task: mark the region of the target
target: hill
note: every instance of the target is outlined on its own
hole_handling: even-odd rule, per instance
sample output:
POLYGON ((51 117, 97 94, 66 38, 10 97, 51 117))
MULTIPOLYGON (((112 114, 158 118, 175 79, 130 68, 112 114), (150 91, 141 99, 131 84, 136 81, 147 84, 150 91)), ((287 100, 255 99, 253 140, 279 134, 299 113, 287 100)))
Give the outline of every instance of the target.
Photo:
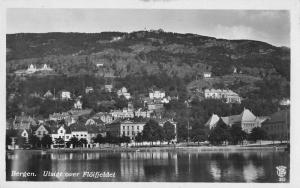
POLYGON ((289 80, 290 70, 290 49, 282 47, 276 47, 266 43, 258 41, 244 40, 230 40, 220 39, 192 34, 183 34, 167 32, 160 30, 153 30, 149 31, 139 31, 130 33, 114 32, 90 33, 29 33, 7 34, 7 72, 10 73, 20 69, 25 69, 32 63, 39 65, 46 63, 55 69, 57 73, 71 75, 78 74, 113 75, 119 77, 124 77, 129 75, 156 74, 165 73, 170 76, 177 76, 181 78, 188 77, 192 79, 198 75, 205 71, 212 71, 213 75, 220 76, 231 74, 234 66, 245 74, 257 77, 264 77, 270 74, 278 74, 289 80), (100 63, 105 66, 99 68, 95 67, 100 63))

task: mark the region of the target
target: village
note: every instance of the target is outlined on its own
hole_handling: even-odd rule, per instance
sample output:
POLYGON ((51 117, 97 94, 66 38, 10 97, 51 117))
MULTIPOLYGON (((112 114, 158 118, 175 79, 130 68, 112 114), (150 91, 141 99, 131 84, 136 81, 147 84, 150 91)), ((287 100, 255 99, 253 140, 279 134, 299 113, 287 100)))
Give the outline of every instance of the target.
MULTIPOLYGON (((178 122, 176 122, 174 116, 165 116, 164 113, 165 106, 173 101, 178 101, 180 96, 170 96, 162 89, 155 86, 149 89, 148 93, 139 98, 142 105, 137 108, 133 103, 134 96, 130 92, 124 85, 118 89, 112 84, 105 84, 102 89, 109 94, 113 94, 126 101, 127 106, 120 109, 112 109, 109 111, 100 111, 96 112, 89 108, 83 108, 83 96, 76 96, 69 91, 64 89, 59 91, 49 89, 48 91, 42 94, 36 92, 31 94, 32 96, 43 100, 58 101, 72 101, 72 108, 67 111, 60 111, 49 114, 49 118, 36 118, 22 112, 20 116, 15 116, 13 120, 7 122, 7 149, 19 149, 42 148, 74 148, 78 147, 89 148, 99 148, 102 144, 118 145, 122 146, 153 145, 153 143, 176 144, 184 142, 189 143, 190 141, 214 144, 228 144, 230 139, 225 134, 231 134, 235 139, 230 141, 231 144, 243 144, 247 140, 255 141, 260 140, 285 141, 289 140, 289 112, 288 107, 273 114, 267 114, 264 116, 257 116, 246 108, 238 114, 223 117, 217 114, 213 113, 203 126, 207 129, 206 133, 200 132, 206 136, 198 135, 188 136, 192 130, 187 121, 186 129, 188 133, 187 140, 178 140, 178 122), (228 127, 228 133, 225 132, 226 126, 228 127), (219 134, 213 138, 213 134, 219 134)), ((210 88, 206 88, 200 91, 203 100, 217 100, 227 104, 241 104, 242 98, 237 93, 228 89, 210 88)), ((50 72, 54 70, 45 64, 39 69, 34 65, 31 64, 27 70, 15 71, 16 76, 28 75, 43 71, 50 72)), ((95 92, 93 87, 88 86, 82 89, 87 97, 95 92)), ((211 72, 204 72, 201 79, 211 79, 211 72)), ((282 106, 289 106, 289 101, 283 99, 282 106)), ((184 102, 188 107, 193 99, 188 99, 184 102)), ((236 74, 236 69, 234 69, 234 74, 236 74)))

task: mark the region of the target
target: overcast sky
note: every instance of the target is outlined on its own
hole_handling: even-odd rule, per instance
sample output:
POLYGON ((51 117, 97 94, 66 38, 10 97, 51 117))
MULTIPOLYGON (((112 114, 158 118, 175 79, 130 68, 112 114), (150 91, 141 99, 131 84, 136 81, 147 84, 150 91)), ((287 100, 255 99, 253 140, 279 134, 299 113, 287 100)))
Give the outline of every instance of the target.
POLYGON ((7 9, 7 33, 34 32, 32 33, 51 32, 90 32, 117 31, 128 32, 146 29, 162 29, 166 31, 185 33, 192 33, 220 38, 231 39, 246 39, 257 40, 267 42, 276 46, 290 46, 290 26, 289 11, 270 10, 266 11, 260 10, 187 10, 139 9, 7 9))

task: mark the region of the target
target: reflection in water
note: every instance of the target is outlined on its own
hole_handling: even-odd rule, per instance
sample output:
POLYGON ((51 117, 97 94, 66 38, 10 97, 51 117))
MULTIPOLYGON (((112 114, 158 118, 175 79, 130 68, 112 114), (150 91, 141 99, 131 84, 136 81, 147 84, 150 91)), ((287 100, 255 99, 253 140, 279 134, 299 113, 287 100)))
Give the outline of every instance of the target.
MULTIPOLYGON (((7 153, 6 158, 7 176, 7 180, 20 181, 28 180, 29 181, 152 181, 187 182, 277 182, 276 166, 283 165, 289 169, 289 154, 285 152, 269 152, 265 151, 255 152, 230 152, 216 153, 212 152, 194 153, 157 151, 149 152, 76 152, 67 153, 63 152, 42 154, 37 151, 16 151, 13 153, 7 153), (108 172, 117 174, 114 178, 104 177, 100 178, 84 177, 82 176, 85 171, 92 172, 108 172), (79 177, 61 176, 43 176, 43 171, 57 172, 80 173, 79 177), (38 176, 25 178, 16 176, 11 176, 11 171, 25 172, 35 172, 38 176)), ((287 181, 289 181, 289 172, 287 172, 287 181)))

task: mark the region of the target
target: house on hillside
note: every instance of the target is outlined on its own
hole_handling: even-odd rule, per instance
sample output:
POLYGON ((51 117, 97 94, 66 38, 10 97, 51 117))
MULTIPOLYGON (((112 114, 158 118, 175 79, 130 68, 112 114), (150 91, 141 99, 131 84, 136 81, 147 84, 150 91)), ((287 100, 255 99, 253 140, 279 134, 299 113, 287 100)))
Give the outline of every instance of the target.
POLYGON ((71 92, 70 92, 66 90, 63 90, 59 92, 59 97, 60 95, 61 100, 70 100, 71 98, 71 92))
POLYGON ((21 116, 15 116, 15 117, 13 121, 13 128, 16 129, 30 129, 31 126, 36 126, 37 124, 37 122, 32 117, 25 115, 26 114, 22 112, 21 116))
POLYGON ((76 100, 76 102, 74 104, 74 108, 77 109, 81 110, 82 108, 82 102, 80 100, 76 100))
POLYGON ((119 97, 124 96, 128 101, 131 97, 130 93, 128 92, 126 87, 122 87, 121 89, 117 91, 118 98, 119 97))
POLYGON ((86 95, 87 94, 95 92, 94 91, 93 87, 86 87, 85 90, 86 95))
POLYGON ((210 99, 208 98, 217 99, 225 99, 226 103, 241 103, 241 97, 236 93, 231 90, 215 89, 205 89, 204 91, 204 95, 205 99, 210 99))
POLYGON ((149 98, 152 99, 161 99, 165 98, 166 94, 165 91, 156 89, 151 89, 149 92, 149 98))
POLYGON ((113 117, 110 113, 104 112, 100 112, 96 114, 93 116, 93 119, 98 119, 98 118, 106 124, 107 123, 111 123, 113 121, 113 117))
POLYGON ((203 72, 203 78, 211 78, 211 72, 203 72))
POLYGON ((104 88, 106 92, 112 92, 113 86, 112 84, 107 84, 103 86, 105 87, 104 88))
POLYGON ((44 95, 43 97, 48 99, 52 99, 54 96, 49 89, 44 95))

